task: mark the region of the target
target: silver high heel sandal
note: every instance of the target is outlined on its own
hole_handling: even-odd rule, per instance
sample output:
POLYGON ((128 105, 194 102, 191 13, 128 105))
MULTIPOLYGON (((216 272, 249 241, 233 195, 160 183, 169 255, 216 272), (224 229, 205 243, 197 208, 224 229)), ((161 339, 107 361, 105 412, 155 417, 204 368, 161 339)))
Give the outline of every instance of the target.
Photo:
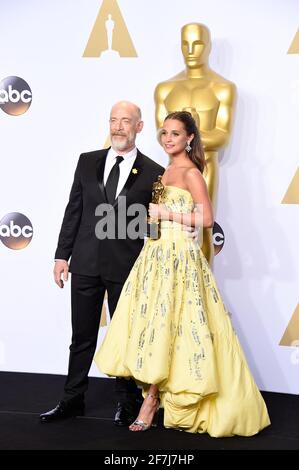
POLYGON ((129 428, 130 431, 135 432, 144 431, 148 430, 152 427, 157 427, 157 425, 158 411, 160 406, 160 402, 159 395, 147 394, 146 398, 150 397, 156 399, 157 399, 157 404, 155 412, 151 423, 146 423, 146 422, 142 420, 137 418, 131 425, 131 426, 134 425, 142 427, 140 428, 142 429, 136 430, 130 429, 130 426, 129 428))

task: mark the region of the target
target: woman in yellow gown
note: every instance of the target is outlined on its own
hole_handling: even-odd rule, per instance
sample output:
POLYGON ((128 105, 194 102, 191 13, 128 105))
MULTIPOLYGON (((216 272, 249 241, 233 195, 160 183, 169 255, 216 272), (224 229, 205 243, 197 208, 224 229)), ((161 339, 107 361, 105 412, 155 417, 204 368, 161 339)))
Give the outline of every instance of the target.
POLYGON ((166 117, 160 136, 160 142, 172 160, 163 176, 164 190, 160 204, 151 204, 149 211, 151 218, 160 219, 161 237, 157 240, 148 239, 136 261, 125 284, 102 346, 96 354, 95 360, 100 370, 111 376, 134 378, 143 388, 145 398, 137 418, 129 428, 133 431, 145 431, 153 425, 156 412, 161 404, 164 409, 164 426, 194 433, 208 433, 214 437, 238 435, 251 436, 270 424, 266 406, 252 376, 207 261, 198 244, 182 228, 183 224, 199 227, 211 227, 213 223, 213 213, 202 171, 204 167, 204 155, 199 133, 191 114, 187 112, 175 112, 166 117))

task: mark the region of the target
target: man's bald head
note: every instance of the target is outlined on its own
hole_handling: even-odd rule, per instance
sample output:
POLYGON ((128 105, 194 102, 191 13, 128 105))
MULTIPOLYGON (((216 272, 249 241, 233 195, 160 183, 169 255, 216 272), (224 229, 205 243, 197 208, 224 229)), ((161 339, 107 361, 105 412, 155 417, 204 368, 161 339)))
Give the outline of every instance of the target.
POLYGON ((116 151, 126 153, 135 147, 136 134, 142 131, 143 125, 141 118, 141 109, 135 104, 128 101, 121 101, 113 105, 110 115, 110 134, 112 146, 116 151))
POLYGON ((111 114, 116 112, 121 111, 124 113, 130 113, 132 117, 133 115, 138 120, 142 119, 141 111, 139 107, 135 104, 129 101, 123 100, 114 104, 111 110, 111 114))

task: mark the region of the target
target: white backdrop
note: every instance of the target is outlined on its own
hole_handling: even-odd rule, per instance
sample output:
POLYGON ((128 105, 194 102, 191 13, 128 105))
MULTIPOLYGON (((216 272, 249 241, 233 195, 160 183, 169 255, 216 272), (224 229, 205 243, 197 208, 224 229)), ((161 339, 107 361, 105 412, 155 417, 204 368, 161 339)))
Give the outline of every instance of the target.
MULTIPOLYGON (((155 139, 154 103, 153 94, 156 84, 173 76, 184 68, 180 47, 180 28, 188 22, 202 22, 210 28, 213 47, 209 62, 213 69, 237 85, 238 99, 232 139, 221 160, 219 198, 216 219, 225 232, 226 240, 224 247, 215 260, 214 271, 221 291, 257 382, 262 390, 299 393, 299 348, 278 345, 298 303, 299 258, 298 253, 298 205, 280 204, 298 167, 297 135, 298 129, 299 85, 298 78, 299 56, 286 54, 299 25, 298 1, 294 0, 254 0, 247 2, 240 0, 162 0, 117 0, 138 56, 134 58, 109 57, 83 58, 83 53, 102 1, 98 0, 0 0, 1 21, 0 38, 0 80, 13 75, 21 77, 30 85, 33 97, 30 109, 19 117, 0 112, 1 179, 0 192, 0 219, 10 212, 19 212, 27 216, 33 224, 34 235, 30 244, 23 250, 13 250, 0 243, 1 308, 0 327, 0 365, 2 370, 66 374, 70 333, 70 285, 61 291, 55 286, 52 277, 54 251, 78 156, 81 152, 102 148, 108 134, 108 119, 111 105, 123 98, 140 104, 146 125, 138 141, 139 148, 153 159, 165 165, 168 161, 155 139)), ((99 376, 94 366, 90 374, 99 376)))

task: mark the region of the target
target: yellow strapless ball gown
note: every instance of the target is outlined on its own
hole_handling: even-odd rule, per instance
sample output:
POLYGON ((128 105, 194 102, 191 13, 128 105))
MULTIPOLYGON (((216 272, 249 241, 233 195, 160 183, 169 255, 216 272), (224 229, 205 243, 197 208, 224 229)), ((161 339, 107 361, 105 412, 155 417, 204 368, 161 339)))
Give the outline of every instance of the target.
MULTIPOLYGON (((164 409, 164 427, 177 428, 194 433, 207 433, 215 437, 238 435, 251 436, 270 424, 266 406, 252 376, 235 332, 232 327, 230 318, 221 298, 214 278, 207 261, 198 245, 182 229, 182 225, 164 220, 161 224, 161 239, 147 241, 135 263, 124 286, 115 312, 102 345, 95 356, 95 361, 102 372, 111 376, 132 377, 146 390, 148 384, 157 384, 164 409)), ((162 202, 173 211, 183 213, 192 212, 193 200, 188 190, 166 185, 162 202)))

